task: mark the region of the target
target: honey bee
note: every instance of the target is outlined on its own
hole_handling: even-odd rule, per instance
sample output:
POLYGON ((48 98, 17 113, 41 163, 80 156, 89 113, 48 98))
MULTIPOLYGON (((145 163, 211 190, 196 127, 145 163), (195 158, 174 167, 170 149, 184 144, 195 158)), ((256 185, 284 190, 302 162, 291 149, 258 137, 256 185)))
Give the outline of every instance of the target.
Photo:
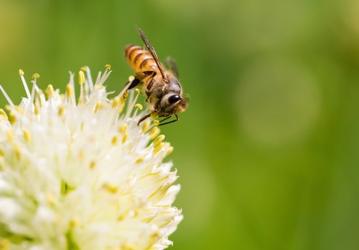
POLYGON ((133 88, 139 86, 147 96, 146 100, 149 105, 150 113, 145 115, 138 121, 138 125, 153 114, 157 114, 158 116, 163 118, 158 125, 164 125, 178 121, 178 113, 185 111, 187 107, 187 100, 183 95, 183 91, 180 83, 178 79, 178 73, 176 65, 174 61, 170 59, 166 61, 168 67, 165 67, 161 64, 159 59, 155 50, 141 29, 139 29, 139 34, 145 46, 145 48, 135 45, 128 45, 125 49, 125 57, 134 72, 134 77, 126 84, 125 91, 133 88), (173 115, 174 119, 166 121, 172 117, 173 115))

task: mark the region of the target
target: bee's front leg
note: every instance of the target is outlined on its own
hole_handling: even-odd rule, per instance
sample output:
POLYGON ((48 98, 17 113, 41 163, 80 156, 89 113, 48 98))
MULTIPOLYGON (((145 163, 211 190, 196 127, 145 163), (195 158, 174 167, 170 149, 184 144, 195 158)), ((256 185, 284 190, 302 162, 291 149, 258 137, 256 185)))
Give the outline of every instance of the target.
POLYGON ((148 70, 144 71, 140 71, 136 72, 135 77, 136 78, 140 80, 140 81, 145 79, 146 78, 152 78, 157 74, 156 71, 148 70))
POLYGON ((179 119, 177 114, 174 114, 175 118, 175 119, 165 122, 163 122, 167 120, 171 117, 173 116, 171 115, 170 115, 161 120, 159 126, 161 126, 172 123, 177 122, 179 119))
POLYGON ((141 118, 140 119, 137 124, 139 126, 141 123, 152 115, 152 113, 149 113, 145 115, 141 118))
POLYGON ((128 79, 128 80, 125 85, 125 86, 120 93, 119 96, 123 96, 127 91, 137 86, 141 81, 136 77, 131 75, 128 79))
POLYGON ((127 89, 129 90, 137 86, 141 81, 138 77, 134 76, 136 77, 130 76, 128 81, 128 85, 129 85, 127 89))

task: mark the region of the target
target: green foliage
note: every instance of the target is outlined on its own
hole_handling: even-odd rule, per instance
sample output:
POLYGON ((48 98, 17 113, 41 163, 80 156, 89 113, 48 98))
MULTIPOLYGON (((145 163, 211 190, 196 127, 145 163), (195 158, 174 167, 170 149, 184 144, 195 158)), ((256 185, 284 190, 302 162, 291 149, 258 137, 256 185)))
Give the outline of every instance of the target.
MULTIPOLYGON (((137 25, 144 30, 162 59, 170 56, 176 59, 184 89, 191 99, 188 111, 180 116, 180 121, 163 129, 176 150, 172 156, 179 173, 182 188, 177 205, 183 208, 185 218, 174 235, 174 249, 321 250, 358 249, 359 215, 359 158, 357 150, 359 146, 359 52, 359 6, 356 0, 336 1, 223 0, 175 1, 23 1, 1 0, 0 81, 17 102, 23 94, 17 74, 18 68, 22 68, 29 77, 34 71, 41 74, 39 81, 42 87, 53 82, 66 84, 68 76, 63 74, 64 70, 77 71, 82 65, 89 65, 93 71, 100 69, 107 63, 112 65, 113 73, 110 78, 110 88, 119 92, 131 72, 123 57, 123 48, 127 43, 140 43, 136 30, 137 25)), ((77 249, 71 242, 68 249, 77 249)))

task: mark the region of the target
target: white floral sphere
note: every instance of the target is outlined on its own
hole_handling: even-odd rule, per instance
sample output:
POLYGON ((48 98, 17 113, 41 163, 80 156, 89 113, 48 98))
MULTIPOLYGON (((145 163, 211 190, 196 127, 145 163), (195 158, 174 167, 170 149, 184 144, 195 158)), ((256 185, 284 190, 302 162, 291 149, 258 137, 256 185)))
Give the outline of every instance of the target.
POLYGON ((179 184, 174 184, 177 178, 176 171, 171 171, 172 163, 162 161, 173 149, 164 139, 154 121, 146 121, 140 127, 136 124, 143 114, 141 105, 136 103, 139 91, 132 91, 127 101, 122 93, 111 99, 103 84, 110 74, 110 68, 106 69, 103 74, 99 73, 96 82, 92 81, 89 68, 85 67, 79 73, 80 94, 77 102, 75 96, 75 87, 72 73, 64 95, 49 85, 46 91, 39 90, 36 83, 36 74, 30 91, 21 70, 20 75, 27 95, 19 105, 14 105, 2 87, 0 88, 9 103, 7 113, 0 109, 0 249, 48 250, 67 249, 75 250, 164 249, 172 243, 167 239, 182 219, 181 211, 172 205, 180 188, 179 184))

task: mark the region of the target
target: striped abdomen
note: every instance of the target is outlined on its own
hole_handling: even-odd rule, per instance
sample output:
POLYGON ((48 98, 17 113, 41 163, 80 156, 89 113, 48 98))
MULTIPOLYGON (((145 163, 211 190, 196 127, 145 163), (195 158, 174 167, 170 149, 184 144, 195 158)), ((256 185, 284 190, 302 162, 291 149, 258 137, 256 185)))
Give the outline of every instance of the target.
POLYGON ((125 52, 125 56, 129 64, 136 74, 140 75, 142 75, 137 73, 147 71, 158 71, 158 68, 156 63, 151 54, 148 50, 142 48, 142 47, 134 45, 130 45, 126 47, 125 52))

